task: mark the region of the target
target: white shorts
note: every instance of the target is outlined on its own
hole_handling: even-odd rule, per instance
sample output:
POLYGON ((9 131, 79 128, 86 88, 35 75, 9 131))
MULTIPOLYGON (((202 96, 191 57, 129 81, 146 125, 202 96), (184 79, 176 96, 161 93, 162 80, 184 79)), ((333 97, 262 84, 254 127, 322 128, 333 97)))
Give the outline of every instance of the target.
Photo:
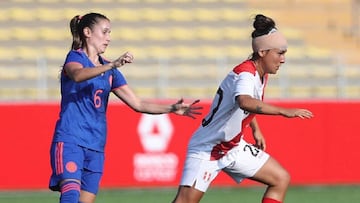
POLYGON ((226 173, 234 180, 239 183, 245 178, 253 177, 259 169, 263 166, 270 156, 265 152, 246 142, 245 140, 241 139, 238 146, 229 151, 225 156, 218 160, 208 160, 196 158, 189 156, 187 156, 184 166, 183 172, 181 180, 180 185, 187 186, 193 186, 200 191, 205 192, 211 183, 219 173, 220 171, 224 171, 226 173))

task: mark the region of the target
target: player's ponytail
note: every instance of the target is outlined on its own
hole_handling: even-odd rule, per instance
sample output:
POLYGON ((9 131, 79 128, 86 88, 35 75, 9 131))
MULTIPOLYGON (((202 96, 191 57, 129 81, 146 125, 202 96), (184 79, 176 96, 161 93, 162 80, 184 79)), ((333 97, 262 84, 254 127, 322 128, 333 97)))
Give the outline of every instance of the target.
POLYGON ((70 29, 72 36, 73 40, 72 44, 71 49, 76 50, 82 47, 82 40, 80 34, 79 25, 81 18, 78 14, 77 16, 73 17, 70 22, 70 29))

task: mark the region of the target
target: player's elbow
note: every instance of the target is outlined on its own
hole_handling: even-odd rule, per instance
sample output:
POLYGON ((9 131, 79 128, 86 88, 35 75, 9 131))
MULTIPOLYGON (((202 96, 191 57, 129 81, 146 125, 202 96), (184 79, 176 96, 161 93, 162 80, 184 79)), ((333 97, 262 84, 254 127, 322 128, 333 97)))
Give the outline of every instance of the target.
POLYGON ((236 99, 238 104, 241 109, 248 110, 251 104, 251 100, 252 100, 251 96, 247 95, 239 95, 236 99))

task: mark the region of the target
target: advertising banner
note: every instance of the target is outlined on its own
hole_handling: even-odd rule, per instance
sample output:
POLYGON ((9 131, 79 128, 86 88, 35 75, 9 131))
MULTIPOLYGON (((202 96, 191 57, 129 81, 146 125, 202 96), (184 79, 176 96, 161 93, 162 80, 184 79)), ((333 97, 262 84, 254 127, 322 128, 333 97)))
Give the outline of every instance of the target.
MULTIPOLYGON (((272 116, 258 115, 257 120, 266 139, 267 147, 266 151, 281 163, 289 172, 292 178, 292 184, 347 184, 360 183, 360 165, 357 161, 360 153, 356 150, 356 144, 360 142, 359 127, 357 117, 360 113, 360 102, 342 101, 292 102, 271 101, 271 103, 287 107, 296 107, 309 109, 314 113, 315 117, 309 120, 297 118, 290 119, 279 116, 272 116)), ((209 101, 203 101, 199 104, 204 107, 203 114, 196 119, 179 116, 174 114, 152 115, 136 113, 124 104, 116 103, 110 103, 107 114, 108 120, 108 133, 105 157, 105 169, 103 178, 101 183, 102 187, 176 187, 180 180, 188 142, 192 134, 198 126, 210 107, 209 101)), ((59 105, 52 103, 40 104, 0 104, 1 133, 0 152, 0 189, 40 189, 47 188, 51 171, 49 157, 50 145, 55 124, 59 111, 59 105)), ((212 185, 219 186, 233 186, 237 185, 222 172, 212 185)), ((247 141, 253 142, 250 130, 248 130, 245 137, 247 141)), ((240 185, 245 186, 255 184, 250 181, 246 181, 240 185)))

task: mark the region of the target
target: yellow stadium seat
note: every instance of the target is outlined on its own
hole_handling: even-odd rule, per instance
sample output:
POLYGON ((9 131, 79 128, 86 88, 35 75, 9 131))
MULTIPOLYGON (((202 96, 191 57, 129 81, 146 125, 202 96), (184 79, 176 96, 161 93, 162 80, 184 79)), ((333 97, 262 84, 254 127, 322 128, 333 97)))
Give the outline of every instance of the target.
POLYGON ((60 80, 60 75, 62 67, 59 65, 63 65, 61 64, 57 65, 59 66, 48 66, 47 71, 47 76, 49 79, 56 80, 60 80))
POLYGON ((145 9, 141 9, 141 11, 140 11, 143 18, 142 19, 146 21, 147 21, 163 22, 167 20, 168 12, 167 14, 166 10, 161 9, 147 8, 143 8, 145 9))
POLYGON ((299 86, 290 86, 288 90, 288 95, 292 98, 311 98, 313 97, 312 88, 313 87, 299 86))
POLYGON ((203 40, 211 40, 218 41, 223 38, 223 34, 222 30, 218 29, 215 27, 199 27, 195 29, 196 33, 198 39, 203 40))
POLYGON ((251 41, 251 30, 250 30, 246 28, 230 27, 230 26, 222 29, 224 39, 234 40, 238 40, 238 41, 242 40, 251 41))
POLYGON ((78 9, 66 7, 67 8, 62 9, 63 11, 63 15, 65 20, 66 18, 69 23, 71 19, 77 15, 81 15, 80 16, 84 15, 89 12, 88 11, 83 9, 78 9))
POLYGON ((139 3, 139 0, 114 0, 114 2, 115 2, 118 3, 116 2, 123 3, 139 3))
POLYGON ((185 87, 187 88, 182 88, 180 89, 182 93, 183 92, 181 95, 175 95, 171 96, 177 98, 181 96, 184 97, 186 96, 187 99, 191 99, 208 98, 212 98, 216 90, 215 88, 211 87, 185 87))
POLYGON ((339 69, 339 74, 344 77, 349 78, 360 78, 360 68, 356 66, 354 67, 350 67, 343 66, 339 67, 340 71, 339 69))
POLYGON ((0 70, 0 80, 14 80, 19 79, 20 75, 19 70, 15 68, 1 67, 0 70))
POLYGON ((223 2, 228 3, 237 3, 246 2, 249 0, 222 0, 223 2))
POLYGON ((156 46, 152 46, 148 48, 147 49, 149 53, 148 56, 154 59, 165 59, 169 58, 174 54, 171 50, 171 48, 156 46))
POLYGON ((162 28, 158 28, 146 27, 148 28, 144 28, 143 31, 145 33, 144 36, 146 39, 158 41, 165 41, 170 39, 170 34, 167 29, 162 28))
POLYGON ((226 21, 233 22, 239 22, 237 23, 246 22, 250 22, 252 13, 244 9, 245 10, 239 11, 238 9, 230 8, 222 8, 224 9, 219 9, 219 19, 226 21))
POLYGON ((217 59, 218 57, 222 57, 222 53, 225 51, 222 48, 214 46, 202 46, 198 48, 199 52, 199 56, 202 57, 210 59, 217 59))
POLYGON ((155 64, 142 66, 134 63, 135 64, 128 64, 125 68, 124 66, 121 70, 125 75, 125 76, 131 80, 142 80, 158 78, 160 76, 159 71, 159 64, 155 64))
POLYGON ((343 93, 346 98, 359 99, 360 97, 360 86, 358 85, 349 85, 345 87, 343 91, 344 91, 343 93))
POLYGON ((168 11, 168 19, 174 21, 185 22, 189 22, 193 20, 194 18, 193 11, 191 10, 183 9, 173 8, 168 11))
POLYGON ((69 43, 68 48, 66 47, 45 47, 42 49, 43 55, 43 56, 47 58, 45 59, 61 60, 59 61, 64 60, 67 53, 70 49, 70 45, 69 43))
POLYGON ((171 2, 178 3, 188 3, 193 1, 191 0, 170 0, 171 2))
POLYGON ((63 10, 59 9, 55 9, 43 7, 44 8, 37 8, 35 12, 36 12, 36 18, 41 21, 49 22, 53 22, 60 21, 65 19, 64 15, 63 10))
POLYGON ((203 3, 214 3, 219 1, 217 0, 196 0, 196 2, 203 3))
POLYGON ((306 52, 305 48, 306 49, 303 45, 295 45, 289 44, 288 47, 285 57, 291 59, 306 59, 307 57, 306 52))
POLYGON ((24 46, 17 46, 19 47, 15 47, 14 49, 18 58, 29 60, 36 60, 40 57, 42 57, 43 53, 41 52, 36 48, 24 46))
MULTIPOLYGON (((37 1, 41 3, 48 3, 49 4, 61 2, 62 0, 35 0, 37 1)), ((36 1, 34 0, 32 0, 34 1, 36 1)))
POLYGON ((21 77, 22 79, 31 80, 35 80, 39 79, 40 75, 40 72, 39 74, 37 67, 36 69, 36 65, 35 67, 23 67, 19 68, 21 69, 21 77))
POLYGON ((245 59, 249 57, 251 55, 252 51, 251 46, 249 45, 244 46, 235 44, 236 45, 230 46, 228 46, 224 47, 223 53, 220 53, 226 57, 241 59, 245 59))
POLYGON ((144 40, 144 35, 146 34, 142 29, 138 29, 128 28, 118 27, 120 28, 112 28, 111 34, 111 38, 114 40, 133 41, 139 41, 144 40))
POLYGON ((17 57, 17 54, 14 48, 12 47, 0 47, 0 60, 11 60, 15 57, 17 57))
POLYGON ((265 90, 265 98, 279 98, 283 97, 283 95, 284 93, 282 88, 278 86, 272 86, 268 85, 265 90))
POLYGON ((7 41, 11 39, 12 38, 12 34, 13 34, 11 29, 7 28, 1 28, 0 31, 0 41, 7 41))
POLYGON ((143 0, 144 2, 155 3, 164 3, 168 0, 143 0))
POLYGON ((338 90, 335 84, 332 86, 318 86, 314 87, 314 96, 322 98, 337 98, 338 96, 338 90))
POLYGON ((179 45, 170 49, 169 52, 172 53, 172 57, 175 58, 193 59, 195 59, 199 57, 199 51, 197 47, 191 47, 180 45, 179 45))
POLYGON ((111 12, 112 14, 112 20, 114 21, 118 20, 128 22, 136 22, 142 20, 142 14, 141 12, 130 9, 120 8, 116 8, 111 12))
POLYGON ((36 0, 11 0, 11 2, 16 3, 35 3, 36 0))
POLYGON ((187 41, 196 39, 196 35, 194 31, 194 29, 181 27, 171 27, 169 33, 170 31, 171 38, 176 40, 187 41))
POLYGON ((69 30, 62 28, 58 28, 42 27, 37 30, 40 39, 43 40, 47 40, 60 41, 69 40, 71 39, 71 35, 69 30))
POLYGON ((193 9, 194 15, 194 19, 195 19, 201 22, 212 22, 219 21, 220 18, 221 20, 221 13, 216 10, 201 8, 195 8, 197 9, 193 9))
POLYGON ((287 76, 284 77, 291 79, 298 78, 296 79, 303 78, 310 78, 311 76, 310 71, 311 73, 310 67, 309 69, 306 65, 298 64, 285 64, 280 67, 281 72, 287 76))
POLYGON ((123 46, 117 47, 110 46, 107 50, 105 56, 106 58, 110 60, 114 60, 116 59, 126 52, 129 52, 133 54, 134 56, 134 63, 136 63, 136 61, 145 59, 149 57, 149 51, 146 47, 128 46, 123 46))
POLYGON ((330 49, 316 47, 314 46, 307 46, 305 52, 308 56, 313 58, 320 59, 328 59, 332 57, 331 54, 332 54, 330 49))
POLYGON ((33 41, 39 39, 39 34, 37 30, 32 28, 20 27, 16 27, 12 29, 13 34, 12 35, 13 38, 17 40, 33 41))
POLYGON ((333 66, 325 65, 309 65, 311 66, 306 66, 307 69, 311 69, 310 70, 309 74, 316 79, 335 79, 336 81, 337 74, 337 70, 333 66))
POLYGON ((288 28, 285 28, 281 29, 281 31, 288 40, 302 40, 303 38, 303 34, 300 30, 296 29, 288 28))
POLYGON ((14 7, 15 8, 10 8, 9 13, 9 15, 12 20, 22 22, 22 21, 27 22, 32 21, 36 19, 36 14, 33 10, 24 8, 20 8, 14 7))
MULTIPOLYGON (((65 2, 72 3, 84 3, 89 1, 87 0, 65 0, 65 2)), ((105 2, 106 2, 106 0, 102 1, 105 2)))
POLYGON ((2 8, 1 10, 0 8, 0 22, 4 22, 10 19, 10 9, 6 8, 2 8))
MULTIPOLYGON (((141 95, 142 98, 155 98, 157 94, 157 89, 154 87, 136 87, 135 86, 134 91, 137 95, 141 95)), ((130 85, 131 87, 131 84, 130 85)))

